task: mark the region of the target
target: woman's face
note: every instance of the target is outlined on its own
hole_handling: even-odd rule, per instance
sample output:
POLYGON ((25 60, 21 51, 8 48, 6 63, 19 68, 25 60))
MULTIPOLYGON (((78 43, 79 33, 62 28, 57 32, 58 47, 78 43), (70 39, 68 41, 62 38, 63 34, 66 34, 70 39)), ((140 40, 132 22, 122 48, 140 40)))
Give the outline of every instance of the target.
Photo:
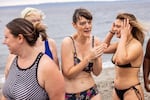
POLYGON ((41 23, 42 21, 41 15, 39 13, 33 12, 33 13, 25 18, 26 19, 31 22, 31 23, 35 25, 37 23, 41 23))
POLYGON ((120 38, 121 36, 121 28, 123 24, 123 21, 122 21, 118 19, 116 19, 113 25, 113 31, 115 31, 115 34, 117 38, 120 38))
POLYGON ((74 26, 78 33, 79 34, 83 35, 84 36, 89 37, 91 35, 92 25, 92 20, 87 20, 86 18, 82 17, 80 17, 76 23, 73 23, 73 27, 74 26))
POLYGON ((4 39, 3 43, 6 44, 11 54, 16 54, 14 53, 18 51, 16 50, 20 47, 17 46, 19 46, 18 42, 17 37, 15 37, 11 34, 9 29, 7 28, 5 28, 4 33, 4 39))

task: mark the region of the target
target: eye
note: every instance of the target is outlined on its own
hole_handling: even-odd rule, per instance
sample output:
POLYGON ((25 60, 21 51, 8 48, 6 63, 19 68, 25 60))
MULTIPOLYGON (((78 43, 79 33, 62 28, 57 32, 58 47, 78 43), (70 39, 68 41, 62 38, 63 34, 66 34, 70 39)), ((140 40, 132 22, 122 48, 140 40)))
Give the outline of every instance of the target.
POLYGON ((86 22, 81 22, 78 24, 82 25, 82 26, 86 24, 86 22))
POLYGON ((88 24, 91 24, 92 22, 93 21, 88 21, 88 24))

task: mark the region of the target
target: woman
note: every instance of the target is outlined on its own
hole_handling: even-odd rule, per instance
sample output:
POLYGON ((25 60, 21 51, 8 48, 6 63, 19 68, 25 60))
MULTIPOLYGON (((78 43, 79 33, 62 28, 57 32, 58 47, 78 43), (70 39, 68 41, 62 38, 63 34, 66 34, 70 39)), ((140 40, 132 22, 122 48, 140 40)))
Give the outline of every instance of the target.
POLYGON ((8 70, 8 75, 7 75, 5 83, 3 87, 3 98, 0 100, 50 100, 48 99, 55 100, 64 100, 65 93, 63 76, 62 75, 58 69, 56 64, 46 55, 44 54, 40 51, 35 48, 36 42, 40 33, 42 28, 39 24, 34 27, 33 24, 23 18, 16 18, 8 23, 6 26, 4 36, 5 36, 4 43, 6 45, 7 45, 11 55, 12 54, 16 55, 16 56, 12 61, 8 70))
POLYGON ((100 43, 99 39, 91 34, 92 26, 92 17, 91 13, 87 10, 83 8, 78 8, 80 9, 76 9, 73 15, 73 26, 76 30, 76 32, 72 35, 70 37, 66 37, 62 42, 61 51, 61 60, 63 74, 65 78, 66 86, 66 97, 65 95, 66 100, 100 100, 100 94, 92 76, 92 73, 97 76, 101 73, 102 67, 101 54, 102 56, 103 51, 106 47, 106 45, 104 44, 100 44, 100 43))
MULTIPOLYGON (((31 23, 35 25, 37 24, 41 24, 42 28, 43 26, 43 31, 41 32, 40 33, 38 40, 37 39, 36 44, 35 46, 37 50, 41 51, 46 54, 52 59, 54 60, 54 61, 58 66, 59 69, 59 63, 57 55, 56 43, 55 42, 53 39, 49 38, 48 37, 46 33, 46 27, 42 22, 42 21, 45 17, 43 13, 41 13, 43 12, 35 8, 32 8, 28 7, 24 9, 21 13, 21 17, 26 19, 31 22, 33 22, 31 23)), ((6 63, 5 70, 5 75, 7 76, 8 71, 11 60, 15 58, 15 55, 10 54, 8 57, 8 59, 6 63)))
POLYGON ((144 85, 147 92, 150 92, 150 86, 149 88, 150 82, 149 78, 150 72, 150 38, 147 43, 145 54, 143 62, 143 71, 144 85))
POLYGON ((34 24, 35 24, 39 23, 43 25, 44 28, 45 26, 45 32, 42 33, 38 39, 37 43, 36 44, 37 48, 41 51, 46 53, 44 54, 46 54, 52 59, 56 62, 57 65, 59 65, 59 63, 57 55, 56 43, 55 42, 52 38, 48 38, 47 34, 46 33, 46 27, 43 23, 42 21, 45 17, 44 13, 40 10, 39 9, 27 7, 27 8, 24 9, 21 13, 21 17, 26 19, 34 24))
POLYGON ((144 30, 137 20, 135 16, 133 14, 127 13, 121 13, 119 14, 118 14, 115 21, 112 26, 112 28, 106 37, 104 41, 104 42, 108 44, 108 48, 104 51, 107 53, 114 53, 113 57, 112 58, 112 63, 114 63, 116 67, 115 68, 116 75, 115 76, 114 83, 113 100, 144 100, 143 90, 141 86, 140 81, 138 77, 138 73, 139 73, 143 58, 143 51, 142 47, 144 40, 144 30), (117 38, 119 38, 118 42, 114 43, 110 43, 111 39, 115 34, 117 38))

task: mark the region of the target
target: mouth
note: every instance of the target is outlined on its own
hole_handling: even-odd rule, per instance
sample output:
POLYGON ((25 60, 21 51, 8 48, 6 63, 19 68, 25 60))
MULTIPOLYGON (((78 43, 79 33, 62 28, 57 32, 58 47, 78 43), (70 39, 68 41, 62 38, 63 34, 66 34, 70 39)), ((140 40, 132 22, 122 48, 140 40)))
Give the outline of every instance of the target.
POLYGON ((91 32, 91 30, 84 30, 85 33, 87 33, 91 32))

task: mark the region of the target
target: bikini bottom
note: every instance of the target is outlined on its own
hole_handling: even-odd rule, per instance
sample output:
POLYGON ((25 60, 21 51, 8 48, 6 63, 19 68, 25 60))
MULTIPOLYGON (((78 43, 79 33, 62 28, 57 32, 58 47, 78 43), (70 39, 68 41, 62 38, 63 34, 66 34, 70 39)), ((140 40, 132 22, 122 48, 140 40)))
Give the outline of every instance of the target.
POLYGON ((140 83, 136 84, 126 89, 120 89, 122 90, 115 88, 115 91, 120 100, 124 100, 124 95, 128 90, 133 89, 134 90, 136 94, 139 99, 140 100, 142 100, 142 97, 139 91, 135 86, 140 85, 140 83))
POLYGON ((79 93, 66 93, 65 96, 65 100, 91 100, 91 98, 99 93, 98 89, 96 85, 94 85, 94 86, 87 90, 83 91, 79 93))

